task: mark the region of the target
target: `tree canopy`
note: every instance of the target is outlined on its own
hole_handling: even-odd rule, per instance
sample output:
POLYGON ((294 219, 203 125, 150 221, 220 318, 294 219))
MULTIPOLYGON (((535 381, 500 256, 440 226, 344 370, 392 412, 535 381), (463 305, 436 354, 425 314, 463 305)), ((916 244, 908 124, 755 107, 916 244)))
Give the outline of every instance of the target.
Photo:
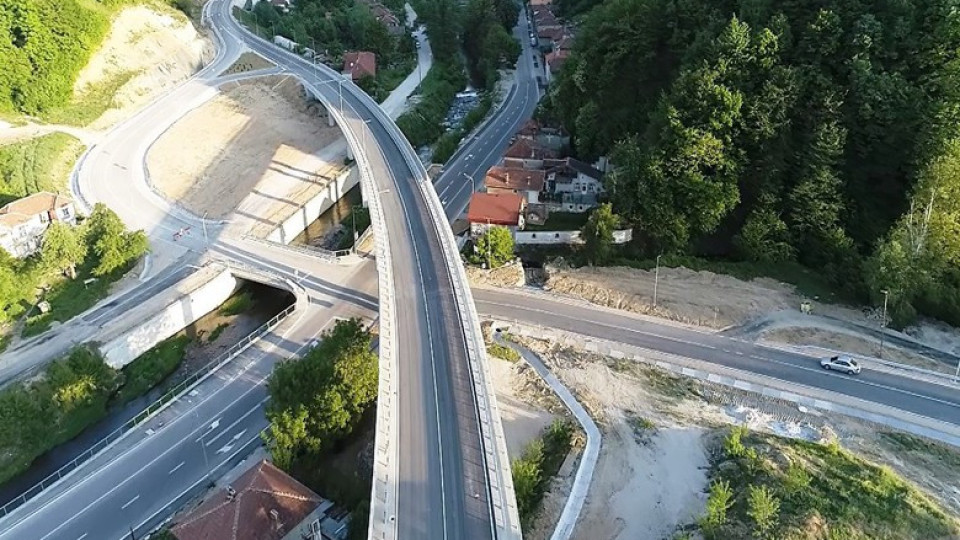
MULTIPOLYGON (((960 276, 948 266, 960 253, 949 202, 952 168, 960 123, 960 67, 954 52, 960 48, 960 24, 950 0, 879 2, 836 0, 724 0, 708 3, 685 0, 608 0, 586 13, 573 50, 548 98, 544 113, 559 120, 572 134, 575 154, 587 159, 609 154, 617 170, 608 176, 607 187, 617 212, 634 228, 634 248, 649 256, 656 253, 686 253, 770 262, 795 260, 816 269, 836 287, 860 298, 876 297, 879 288, 902 289, 901 280, 911 281, 911 293, 903 289, 900 306, 960 320, 960 276), (906 236, 916 237, 919 223, 927 223, 924 249, 941 251, 933 290, 904 273, 905 260, 915 264, 920 256, 906 236)), ((560 2, 575 11, 591 2, 560 2)))
POLYGON ((266 412, 269 422, 270 448, 274 461, 281 467, 288 467, 297 456, 305 452, 319 453, 330 449, 340 440, 350 434, 355 423, 376 398, 378 387, 378 356, 371 348, 371 337, 358 319, 337 322, 334 328, 324 334, 320 343, 301 358, 278 364, 267 383, 270 399, 266 412))
POLYGON ((499 226, 493 226, 477 238, 474 245, 471 259, 474 264, 483 264, 491 268, 497 268, 513 259, 514 255, 514 242, 512 234, 508 228, 499 226))

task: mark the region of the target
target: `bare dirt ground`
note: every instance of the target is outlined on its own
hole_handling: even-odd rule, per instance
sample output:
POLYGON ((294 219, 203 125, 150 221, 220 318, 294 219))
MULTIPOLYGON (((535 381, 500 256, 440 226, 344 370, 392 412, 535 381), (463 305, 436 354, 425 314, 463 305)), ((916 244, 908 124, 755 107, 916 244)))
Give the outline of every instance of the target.
POLYGON ((470 265, 466 267, 468 278, 472 285, 509 288, 523 286, 525 281, 524 269, 520 263, 511 263, 498 268, 491 269, 489 270, 470 265))
MULTIPOLYGON (((886 464, 924 490, 956 516, 960 509, 960 452, 913 438, 902 439, 874 425, 841 416, 800 410, 788 403, 678 377, 644 365, 567 349, 545 341, 524 340, 524 344, 538 352, 550 368, 574 393, 599 423, 604 436, 595 475, 574 538, 582 540, 659 540, 672 538, 676 531, 695 520, 704 510, 709 450, 716 446, 719 430, 730 425, 747 425, 750 429, 812 441, 837 441, 844 447, 878 463, 886 464)), ((547 538, 555 522, 538 520, 538 529, 524 534, 527 538, 547 538)), ((552 512, 563 504, 563 496, 547 497, 543 512, 552 512)), ((556 484, 569 484, 576 467, 565 468, 556 484)))
POLYGON ((702 271, 698 272, 684 268, 660 268, 657 292, 657 308, 653 306, 654 272, 620 267, 592 267, 574 268, 548 267, 545 289, 610 307, 667 318, 685 323, 716 328, 722 328, 743 323, 756 316, 787 308, 798 308, 800 300, 790 287, 770 279, 761 279, 747 282, 725 275, 702 271))
POLYGON ((533 388, 539 382, 532 370, 525 363, 511 362, 491 357, 489 362, 505 437, 507 442, 509 456, 513 459, 520 457, 525 447, 535 438, 558 416, 550 411, 558 405, 547 405, 550 397, 543 393, 543 389, 533 388))
POLYGON ((74 91, 79 92, 125 73, 137 73, 116 92, 112 107, 88 127, 94 130, 105 129, 127 117, 155 97, 190 76, 214 56, 213 44, 207 37, 199 33, 187 18, 173 9, 144 6, 132 6, 119 13, 113 22, 111 29, 100 50, 95 53, 76 81, 74 91))
POLYGON ((221 73, 221 75, 229 75, 254 71, 258 70, 271 68, 276 65, 250 50, 241 54, 237 61, 221 73))
POLYGON ((321 150, 342 138, 339 128, 327 126, 317 105, 308 103, 303 97, 300 85, 292 78, 278 76, 227 85, 222 94, 185 116, 157 141, 149 152, 147 163, 154 183, 164 194, 195 213, 221 218, 232 212, 246 197, 260 194, 266 204, 285 197, 289 189, 278 195, 275 189, 266 190, 265 186, 290 185, 292 190, 313 182, 318 172, 343 164, 327 160, 320 156, 321 150))

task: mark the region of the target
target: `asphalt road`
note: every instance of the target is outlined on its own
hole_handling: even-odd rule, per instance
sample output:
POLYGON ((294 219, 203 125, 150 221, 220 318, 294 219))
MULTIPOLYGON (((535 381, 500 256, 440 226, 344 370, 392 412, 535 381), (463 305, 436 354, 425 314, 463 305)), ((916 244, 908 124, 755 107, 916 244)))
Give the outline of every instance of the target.
MULTIPOLYGON (((359 136, 376 183, 389 230, 395 301, 402 314, 396 321, 396 348, 399 360, 399 507, 396 518, 400 538, 436 538, 467 539, 492 537, 493 530, 482 444, 463 328, 439 237, 418 182, 423 173, 412 169, 409 161, 417 158, 409 144, 398 144, 383 122, 383 112, 371 98, 348 83, 342 85, 343 115, 348 127, 359 136)), ((240 37, 251 49, 315 86, 330 103, 340 103, 340 76, 325 67, 318 70, 304 60, 260 41, 247 37, 228 13, 229 5, 222 3, 213 6, 210 20, 230 36, 240 37)))
MULTIPOLYGON (((299 314, 292 315, 272 334, 234 360, 231 364, 197 387, 194 392, 130 434, 117 445, 79 471, 85 473, 67 479, 62 487, 40 494, 0 523, 2 540, 128 540, 131 527, 140 534, 159 524, 172 510, 206 488, 210 477, 223 472, 259 443, 259 431, 267 426, 262 408, 267 396, 264 382, 276 362, 297 354, 339 317, 376 316, 364 294, 353 293, 355 302, 345 302, 311 288, 309 305, 299 314)), ((359 291, 373 282, 375 271, 371 266, 365 266, 343 284, 350 290, 359 291)))
POLYGON ((491 289, 473 289, 474 297, 479 313, 490 317, 514 320, 650 349, 721 365, 792 383, 800 384, 890 406, 945 422, 960 425, 960 393, 954 388, 867 369, 853 377, 823 370, 815 358, 710 333, 705 333, 667 324, 660 324, 613 311, 536 296, 491 289))
MULTIPOLYGON (((371 315, 375 297, 365 293, 375 282, 372 265, 364 265, 356 274, 331 276, 339 271, 282 250, 272 250, 223 237, 221 224, 207 223, 208 239, 199 234, 202 224, 197 218, 172 207, 148 188, 142 173, 142 160, 148 145, 186 110, 209 99, 215 72, 240 55, 239 30, 222 8, 212 17, 227 39, 212 67, 109 134, 91 154, 78 179, 89 198, 108 202, 130 226, 146 228, 153 243, 191 263, 208 251, 298 280, 310 296, 310 307, 303 316, 263 343, 275 345, 267 351, 252 350, 198 390, 199 394, 172 407, 56 489, 41 494, 0 524, 0 539, 128 539, 130 528, 142 533, 158 523, 171 508, 202 488, 211 472, 235 460, 246 444, 257 444, 254 434, 266 425, 261 412, 265 395, 263 381, 277 359, 295 355, 299 344, 310 343, 336 316, 371 315), (196 233, 175 244, 172 232, 191 226, 196 233), (233 372, 227 384, 219 380, 233 372)), ((401 538, 487 538, 493 535, 477 415, 463 333, 439 243, 414 174, 407 166, 403 154, 413 149, 399 147, 381 125, 348 113, 348 124, 364 136, 387 215, 396 284, 400 362, 400 473, 398 527, 401 538)), ((475 173, 488 166, 472 159, 473 149, 503 143, 533 110, 537 89, 518 78, 518 85, 499 114, 451 163, 475 173)), ((295 63, 274 48, 251 42, 252 48, 309 81, 324 83, 309 65, 295 63)), ((147 293, 138 292, 85 317, 94 322, 147 293)), ((367 97, 343 93, 347 108, 362 111, 374 105, 367 97)), ((466 190, 445 207, 449 208, 458 200, 465 207, 470 192, 466 190)), ((484 160, 491 164, 499 158, 499 151, 489 150, 484 160)), ((335 96, 336 85, 328 83, 321 88, 335 96)), ((164 272, 156 286, 171 275, 164 272)))
POLYGON ((468 139, 448 161, 442 172, 434 181, 434 186, 445 208, 448 219, 454 219, 464 212, 468 205, 470 196, 482 186, 486 171, 499 162, 512 137, 527 120, 532 117, 540 97, 536 76, 538 70, 533 67, 533 57, 536 53, 530 46, 527 34, 527 19, 525 10, 521 10, 519 24, 514 30, 514 35, 522 45, 522 50, 515 73, 516 79, 503 105, 482 127, 472 138, 468 139))

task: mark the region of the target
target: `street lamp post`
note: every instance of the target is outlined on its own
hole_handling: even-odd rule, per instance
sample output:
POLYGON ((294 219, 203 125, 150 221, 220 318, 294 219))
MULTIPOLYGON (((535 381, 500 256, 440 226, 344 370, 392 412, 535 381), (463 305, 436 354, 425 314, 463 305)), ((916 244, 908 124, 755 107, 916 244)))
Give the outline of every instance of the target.
POLYGON ((659 275, 660 261, 662 254, 656 256, 655 281, 653 297, 653 306, 656 307, 658 298, 658 287, 659 275))
POLYGON ((882 312, 882 316, 880 328, 880 343, 879 358, 882 359, 883 357, 883 353, 885 337, 886 315, 887 310, 888 298, 889 291, 885 289, 881 291, 884 296, 884 300, 882 312))

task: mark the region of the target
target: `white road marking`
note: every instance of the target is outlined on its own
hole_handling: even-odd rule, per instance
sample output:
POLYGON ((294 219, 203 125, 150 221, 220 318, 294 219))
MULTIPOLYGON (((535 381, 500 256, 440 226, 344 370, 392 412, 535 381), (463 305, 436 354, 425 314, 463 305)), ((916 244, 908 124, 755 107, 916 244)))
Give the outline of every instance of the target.
POLYGON ((184 461, 181 461, 178 465, 171 470, 169 471, 168 475, 171 475, 181 468, 185 463, 184 461))
POLYGON ((124 510, 135 502, 140 498, 140 495, 138 494, 129 501, 122 506, 121 505, 121 510, 124 510))
POLYGON ((88 535, 88 533, 85 533, 83 534, 76 539, 78 540, 84 540, 88 535))
POLYGON ((235 441, 244 435, 247 431, 247 429, 244 429, 242 430, 233 436, 232 441, 235 441))
POLYGON ((216 451, 216 454, 220 454, 228 452, 233 448, 233 444, 227 444, 222 447, 216 451))

